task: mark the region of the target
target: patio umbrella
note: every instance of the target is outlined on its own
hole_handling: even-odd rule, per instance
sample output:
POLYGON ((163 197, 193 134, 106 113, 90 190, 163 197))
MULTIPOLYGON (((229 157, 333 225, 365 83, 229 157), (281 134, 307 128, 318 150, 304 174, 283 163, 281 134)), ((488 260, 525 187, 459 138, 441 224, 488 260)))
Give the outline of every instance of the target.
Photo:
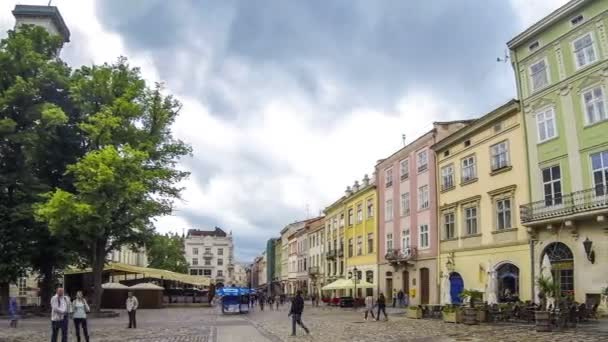
POLYGON ((495 304, 498 302, 497 297, 497 272, 494 270, 487 272, 489 273, 487 287, 487 300, 488 304, 495 304))
POLYGON ((441 288, 441 300, 442 304, 447 305, 452 303, 451 300, 450 285, 449 276, 449 272, 445 271, 444 274, 442 281, 441 288))

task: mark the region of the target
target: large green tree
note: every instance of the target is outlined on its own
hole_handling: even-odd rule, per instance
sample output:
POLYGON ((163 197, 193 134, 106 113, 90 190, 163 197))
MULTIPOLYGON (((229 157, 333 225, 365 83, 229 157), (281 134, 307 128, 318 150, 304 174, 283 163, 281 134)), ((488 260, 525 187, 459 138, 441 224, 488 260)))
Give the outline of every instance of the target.
POLYGON ((34 221, 33 205, 41 201, 40 195, 55 188, 70 188, 71 181, 65 175, 66 165, 73 163, 82 152, 79 135, 76 125, 80 119, 78 114, 70 104, 69 91, 71 69, 56 56, 62 42, 59 37, 50 35, 42 27, 24 26, 18 31, 8 31, 8 37, 0 41, 0 284, 1 310, 6 308, 8 285, 31 271, 38 271, 42 279, 41 297, 46 304, 57 273, 70 259, 61 235, 51 235, 46 224, 34 221))
POLYGON ((138 69, 131 67, 125 58, 120 58, 116 63, 81 68, 75 72, 71 81, 70 96, 76 109, 85 119, 79 126, 83 133, 87 154, 68 168, 68 175, 74 178, 74 191, 58 189, 48 194, 47 201, 37 208, 38 219, 47 223, 55 234, 67 234, 82 247, 79 255, 92 267, 94 284, 94 304, 97 311, 100 307, 102 273, 107 254, 122 245, 141 246, 153 233, 153 218, 171 213, 173 200, 179 197, 181 188, 177 184, 189 174, 176 168, 179 158, 191 152, 187 145, 172 136, 171 126, 179 112, 180 104, 170 96, 164 95, 160 84, 148 88, 138 69))
POLYGON ((188 264, 185 258, 184 251, 184 239, 177 234, 167 234, 163 235, 159 234, 155 234, 147 245, 147 252, 149 264, 149 267, 162 269, 182 273, 186 273, 188 269, 188 264))

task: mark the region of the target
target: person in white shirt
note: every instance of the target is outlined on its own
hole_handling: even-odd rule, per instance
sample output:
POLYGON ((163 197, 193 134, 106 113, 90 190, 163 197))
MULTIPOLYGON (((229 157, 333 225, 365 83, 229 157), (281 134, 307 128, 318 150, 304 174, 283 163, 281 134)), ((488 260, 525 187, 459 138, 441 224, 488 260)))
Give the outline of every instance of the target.
POLYGON ((51 342, 57 342, 57 336, 58 332, 61 328, 61 342, 68 342, 68 316, 70 309, 70 301, 69 297, 65 296, 63 288, 58 288, 55 295, 51 298, 51 315, 52 331, 51 342))
POLYGON ((86 342, 89 342, 89 338, 87 320, 87 313, 91 310, 86 300, 83 295, 82 291, 77 291, 76 297, 72 303, 73 311, 73 317, 75 328, 77 340, 79 342, 81 341, 80 334, 80 326, 82 326, 84 337, 86 342))
POLYGON ((126 309, 128 313, 129 319, 129 324, 128 328, 136 328, 136 311, 138 307, 138 301, 136 297, 135 296, 134 297, 132 292, 128 292, 128 297, 126 301, 126 309))
POLYGON ((373 297, 369 295, 365 297, 365 320, 369 319, 368 318, 368 313, 371 314, 371 318, 374 319, 375 319, 374 312, 373 313, 374 305, 373 297))

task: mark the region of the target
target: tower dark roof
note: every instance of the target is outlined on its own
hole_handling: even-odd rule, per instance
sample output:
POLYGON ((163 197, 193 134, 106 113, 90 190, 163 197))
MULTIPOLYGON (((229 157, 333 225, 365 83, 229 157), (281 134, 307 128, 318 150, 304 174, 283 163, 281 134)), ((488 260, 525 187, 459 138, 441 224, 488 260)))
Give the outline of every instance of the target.
POLYGON ((189 229, 188 232, 187 236, 208 236, 221 237, 225 237, 228 235, 221 228, 217 227, 216 226, 214 230, 205 230, 193 229, 189 229))
POLYGON ((64 42, 70 42, 70 32, 61 15, 57 7, 55 6, 24 5, 16 5, 12 12, 15 18, 50 18, 57 28, 63 38, 64 42))

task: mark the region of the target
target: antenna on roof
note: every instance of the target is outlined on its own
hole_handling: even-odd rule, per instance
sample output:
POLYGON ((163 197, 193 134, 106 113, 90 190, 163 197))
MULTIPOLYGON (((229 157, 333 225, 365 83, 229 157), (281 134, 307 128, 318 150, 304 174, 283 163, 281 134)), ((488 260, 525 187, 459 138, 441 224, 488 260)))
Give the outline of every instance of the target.
POLYGON ((310 217, 310 207, 308 203, 306 205, 306 219, 309 219, 310 217))
POLYGON ((402 140, 403 146, 406 146, 406 134, 402 134, 402 140))
POLYGON ((52 0, 49 0, 48 5, 46 6, 51 6, 52 0))
POLYGON ((496 61, 498 62, 502 62, 504 63, 508 62, 508 61, 510 57, 507 53, 507 52, 505 49, 504 56, 503 58, 499 57, 497 57, 496 61))

